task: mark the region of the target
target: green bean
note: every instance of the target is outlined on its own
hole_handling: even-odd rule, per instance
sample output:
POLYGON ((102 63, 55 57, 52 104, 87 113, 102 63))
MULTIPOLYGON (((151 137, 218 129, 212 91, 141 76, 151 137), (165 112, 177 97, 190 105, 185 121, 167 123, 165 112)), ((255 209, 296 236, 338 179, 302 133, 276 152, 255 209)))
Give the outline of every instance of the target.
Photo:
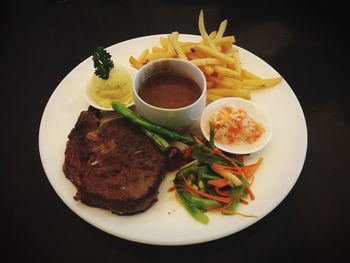
MULTIPOLYGON (((227 210, 234 211, 236 210, 239 203, 239 199, 244 195, 245 185, 243 184, 235 187, 230 190, 229 198, 230 197, 236 197, 227 208, 227 210)), ((227 214, 229 213, 222 212, 222 214, 227 214)))
POLYGON ((198 179, 198 187, 201 191, 206 192, 206 186, 204 182, 202 180, 198 179))
MULTIPOLYGON (((237 208, 239 203, 239 199, 238 198, 234 200, 233 200, 227 208, 227 210, 231 211, 235 211, 237 208)), ((226 215, 230 215, 229 213, 225 213, 225 211, 223 211, 222 214, 226 215)))
POLYGON ((206 185, 204 181, 203 180, 202 176, 204 172, 208 170, 209 169, 205 166, 201 166, 198 170, 197 172, 197 176, 198 186, 201 191, 206 192, 206 185))
POLYGON ((209 143, 212 149, 213 148, 214 150, 215 146, 215 129, 213 124, 212 123, 211 121, 210 124, 210 136, 209 143))
POLYGON ((204 165, 199 168, 197 172, 198 182, 198 186, 202 191, 207 192, 208 190, 208 185, 207 181, 209 180, 221 178, 218 176, 209 174, 210 170, 206 165, 204 165))
POLYGON ((230 190, 229 198, 230 197, 239 196, 243 194, 244 193, 245 185, 243 184, 239 186, 237 186, 235 187, 230 190))
POLYGON ((209 180, 214 180, 216 179, 223 178, 219 176, 206 173, 203 173, 202 175, 202 179, 209 180))
POLYGON ((199 168, 200 161, 199 163, 197 160, 193 160, 193 161, 189 163, 184 166, 177 172, 173 181, 174 184, 177 185, 182 185, 186 186, 185 179, 190 179, 189 176, 192 175, 196 175, 199 168))
POLYGON ((185 197, 184 194, 187 192, 182 191, 178 191, 178 195, 180 200, 181 201, 185 208, 193 218, 200 222, 204 224, 208 224, 209 220, 208 216, 203 213, 200 209, 192 205, 191 204, 185 197))
POLYGON ((230 165, 228 166, 232 165, 229 161, 217 155, 212 154, 197 150, 194 150, 192 153, 192 157, 204 163, 210 165, 215 164, 230 165))
POLYGON ((178 180, 183 180, 183 178, 187 178, 188 176, 192 174, 196 174, 199 168, 200 167, 196 164, 191 164, 193 165, 190 165, 180 169, 176 174, 175 179, 178 180))

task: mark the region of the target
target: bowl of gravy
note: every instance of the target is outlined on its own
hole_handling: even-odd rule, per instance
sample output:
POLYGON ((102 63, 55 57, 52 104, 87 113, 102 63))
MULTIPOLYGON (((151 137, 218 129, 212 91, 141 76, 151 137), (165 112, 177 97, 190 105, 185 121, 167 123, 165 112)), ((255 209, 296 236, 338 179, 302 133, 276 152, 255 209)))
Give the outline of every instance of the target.
POLYGON ((189 126, 200 119, 203 110, 205 106, 206 98, 206 83, 205 76, 199 68, 188 61, 177 59, 161 59, 150 63, 143 66, 135 76, 133 88, 133 97, 136 109, 140 115, 149 120, 162 126, 175 130, 181 130, 189 126))

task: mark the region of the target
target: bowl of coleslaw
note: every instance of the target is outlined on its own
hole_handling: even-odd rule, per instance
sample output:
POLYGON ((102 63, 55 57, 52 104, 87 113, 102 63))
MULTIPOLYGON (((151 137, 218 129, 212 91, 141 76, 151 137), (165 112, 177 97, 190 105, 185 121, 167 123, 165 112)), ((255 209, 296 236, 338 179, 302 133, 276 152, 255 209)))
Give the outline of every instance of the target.
POLYGON ((255 104, 245 99, 231 97, 233 98, 224 98, 215 101, 206 106, 201 117, 200 124, 201 129, 204 136, 207 140, 210 140, 210 132, 212 129, 214 142, 216 147, 226 152, 237 154, 248 154, 256 152, 264 148, 268 143, 272 136, 272 126, 268 115, 255 104))

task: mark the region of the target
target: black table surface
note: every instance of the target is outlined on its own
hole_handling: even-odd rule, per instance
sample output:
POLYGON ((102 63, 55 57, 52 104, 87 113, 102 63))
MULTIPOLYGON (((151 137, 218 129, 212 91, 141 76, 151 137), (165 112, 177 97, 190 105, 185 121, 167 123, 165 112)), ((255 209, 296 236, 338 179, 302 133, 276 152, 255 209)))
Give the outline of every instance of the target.
POLYGON ((72 261, 87 261, 174 262, 193 260, 200 262, 233 262, 265 260, 271 261, 296 262, 301 260, 330 261, 343 258, 349 248, 349 213, 348 196, 350 179, 349 168, 350 129, 349 106, 349 45, 345 1, 320 1, 310 4, 279 1, 146 1, 84 1, 68 0, 20 1, 0 0, 1 118, 2 127, 1 176, 1 262, 39 260, 63 262, 72 261), (47 102, 60 81, 98 46, 109 46, 122 41, 142 36, 177 31, 181 33, 198 34, 197 20, 200 9, 204 9, 207 27, 213 29, 224 19, 228 19, 227 35, 235 35, 237 44, 255 54, 273 66, 289 83, 303 108, 308 130, 308 149, 303 169, 297 182, 286 198, 269 214, 253 225, 235 234, 221 239, 200 244, 181 246, 158 246, 135 243, 108 234, 92 226, 76 215, 63 203, 49 183, 41 164, 38 146, 38 134, 41 117, 47 102))

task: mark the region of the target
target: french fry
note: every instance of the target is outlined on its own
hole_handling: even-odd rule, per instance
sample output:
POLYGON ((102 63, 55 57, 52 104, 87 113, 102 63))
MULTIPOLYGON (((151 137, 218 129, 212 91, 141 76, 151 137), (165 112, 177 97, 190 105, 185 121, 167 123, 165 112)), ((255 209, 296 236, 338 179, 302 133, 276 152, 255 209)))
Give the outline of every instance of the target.
POLYGON ((242 76, 247 79, 261 79, 261 78, 251 72, 247 70, 242 68, 242 76))
MULTIPOLYGON (((169 47, 170 43, 168 38, 164 37, 160 37, 160 42, 162 47, 167 50, 169 47)), ((179 45, 182 47, 190 45, 194 45, 194 43, 192 42, 182 42, 178 41, 179 45)), ((180 34, 176 31, 172 33, 176 34, 175 35, 176 39, 178 39, 179 35, 180 34)))
POLYGON ((217 32, 216 31, 212 31, 209 35, 209 38, 213 40, 214 39, 215 39, 217 32))
POLYGON ((241 74, 240 74, 235 70, 227 68, 222 66, 216 65, 217 66, 213 66, 214 70, 219 74, 223 74, 221 75, 235 78, 242 80, 240 79, 243 79, 241 74))
POLYGON ((224 97, 239 97, 244 98, 249 100, 251 98, 250 91, 246 89, 242 88, 238 89, 222 88, 213 88, 207 90, 207 97, 210 93, 210 95, 214 95, 224 97))
POLYGON ((214 39, 213 42, 215 45, 233 45, 231 44, 235 43, 235 39, 234 36, 225 36, 227 37, 223 37, 216 39, 214 39))
POLYGON ((210 65, 203 65, 205 66, 200 66, 200 69, 207 75, 212 75, 214 72, 213 66, 212 68, 210 65))
POLYGON ((214 83, 218 83, 217 82, 219 78, 218 76, 212 76, 205 74, 206 80, 209 81, 213 81, 214 83))
POLYGON ((225 78, 225 75, 215 72, 217 73, 215 74, 219 80, 220 78, 221 80, 225 78))
POLYGON ((212 40, 207 33, 206 28, 205 30, 204 19, 204 14, 202 9, 200 12, 200 13, 198 21, 198 25, 200 33, 203 39, 203 42, 210 47, 215 50, 216 50, 216 48, 212 41, 212 40))
POLYGON ((215 58, 198 58, 200 59, 196 59, 190 60, 192 63, 198 66, 213 65, 221 65, 223 64, 222 61, 219 60, 215 58))
POLYGON ((175 51, 178 57, 179 58, 184 60, 188 60, 184 52, 177 41, 178 35, 179 35, 178 32, 174 32, 169 35, 168 34, 168 39, 171 45, 175 51))
POLYGON ((196 44, 194 48, 193 47, 194 53, 193 51, 194 55, 195 55, 199 58, 205 58, 209 57, 205 54, 201 52, 197 49, 196 48, 196 44))
POLYGON ((215 82, 213 81, 208 80, 206 81, 207 83, 207 88, 209 89, 214 88, 215 84, 215 82))
POLYGON ((195 45, 191 43, 192 44, 188 44, 180 45, 180 46, 182 50, 185 54, 190 53, 192 53, 192 51, 195 45))
POLYGON ((207 93, 207 100, 209 101, 213 101, 223 98, 223 97, 218 95, 207 93))
POLYGON ((193 60, 200 59, 200 57, 199 57, 193 52, 189 52, 187 53, 186 54, 186 55, 189 60, 193 60))
POLYGON ((153 47, 152 48, 152 52, 156 53, 159 52, 166 52, 167 50, 163 48, 155 46, 153 47))
POLYGON ((233 58, 235 62, 235 68, 238 73, 241 74, 241 64, 238 53, 238 50, 234 50, 233 54, 233 58))
POLYGON ((129 62, 134 68, 139 69, 142 67, 142 64, 139 63, 137 59, 132 56, 130 56, 129 61, 129 62))
POLYGON ((223 79, 223 81, 225 81, 229 83, 235 83, 237 85, 243 85, 242 80, 235 78, 224 76, 223 79))
POLYGON ((149 53, 149 50, 147 49, 145 49, 140 55, 137 59, 138 62, 142 65, 146 63, 147 63, 147 57, 149 53))
POLYGON ((229 65, 234 66, 236 65, 236 63, 234 59, 230 57, 229 57, 222 53, 209 47, 202 44, 196 44, 194 48, 194 49, 199 51, 204 54, 210 57, 213 57, 218 59, 229 65))
POLYGON ((223 37, 225 31, 227 26, 227 20, 225 19, 226 20, 222 21, 219 27, 217 34, 216 33, 215 39, 219 39, 223 37))
POLYGON ((160 37, 160 42, 163 48, 167 50, 170 44, 169 43, 168 39, 164 37, 160 37))
POLYGON ((275 78, 257 79, 243 79, 243 85, 246 86, 253 88, 264 88, 273 86, 279 83, 282 79, 281 77, 277 77, 275 78))
POLYGON ((237 79, 225 77, 221 78, 217 76, 208 76, 207 79, 208 79, 215 82, 217 86, 234 89, 238 88, 242 88, 243 87, 243 83, 241 80, 237 80, 237 79))
POLYGON ((152 61, 164 58, 173 58, 177 57, 177 55, 175 51, 171 45, 169 45, 169 47, 167 51, 166 52, 162 52, 152 53, 148 55, 148 60, 151 61, 152 61))

